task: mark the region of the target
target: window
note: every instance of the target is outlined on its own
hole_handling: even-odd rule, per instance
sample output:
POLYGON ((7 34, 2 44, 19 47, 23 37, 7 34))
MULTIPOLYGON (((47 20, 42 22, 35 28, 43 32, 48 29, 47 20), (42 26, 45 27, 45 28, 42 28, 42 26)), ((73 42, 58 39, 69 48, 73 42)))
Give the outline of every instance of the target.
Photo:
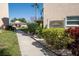
POLYGON ((57 20, 55 21, 50 21, 49 27, 51 28, 54 27, 54 28, 57 27, 61 28, 64 27, 64 23, 63 20, 57 20))
POLYGON ((79 25, 79 21, 67 21, 67 24, 78 25, 79 25))
POLYGON ((74 26, 79 25, 79 16, 68 16, 66 20, 66 25, 73 25, 71 26, 76 25, 74 26))
POLYGON ((79 20, 79 16, 69 16, 68 15, 67 20, 79 20))

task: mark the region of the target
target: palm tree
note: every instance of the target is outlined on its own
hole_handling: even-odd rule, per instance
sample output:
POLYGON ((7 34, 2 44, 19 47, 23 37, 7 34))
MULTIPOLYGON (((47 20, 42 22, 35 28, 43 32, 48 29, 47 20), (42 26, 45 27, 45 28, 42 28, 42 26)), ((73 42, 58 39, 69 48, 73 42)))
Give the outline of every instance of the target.
POLYGON ((35 10, 34 9, 35 15, 35 20, 37 20, 37 11, 39 7, 38 3, 35 3, 31 6, 33 6, 35 10))
POLYGON ((43 12, 44 8, 42 8, 40 13, 41 15, 41 20, 43 20, 43 12))

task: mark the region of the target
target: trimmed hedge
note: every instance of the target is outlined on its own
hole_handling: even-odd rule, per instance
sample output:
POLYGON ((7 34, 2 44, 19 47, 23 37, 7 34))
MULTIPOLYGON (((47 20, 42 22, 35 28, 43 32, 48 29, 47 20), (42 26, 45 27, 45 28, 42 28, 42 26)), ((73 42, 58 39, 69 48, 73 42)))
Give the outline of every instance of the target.
POLYGON ((49 45, 53 46, 53 48, 58 49, 67 48, 67 45, 73 42, 74 40, 75 39, 71 39, 67 34, 66 32, 65 34, 65 29, 63 28, 51 28, 49 29, 43 29, 42 34, 42 36, 49 45))

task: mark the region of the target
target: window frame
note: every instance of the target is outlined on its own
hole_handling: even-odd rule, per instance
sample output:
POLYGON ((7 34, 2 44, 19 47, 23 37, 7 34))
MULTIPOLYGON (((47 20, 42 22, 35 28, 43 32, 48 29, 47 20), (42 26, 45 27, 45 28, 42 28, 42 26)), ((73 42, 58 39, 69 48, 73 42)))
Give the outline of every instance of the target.
MULTIPOLYGON (((67 17, 73 17, 73 16, 67 16, 65 19, 65 26, 79 26, 78 24, 69 24, 66 22, 71 21, 79 21, 78 19, 76 19, 68 20, 67 17)), ((77 16, 74 16, 74 18, 75 17, 77 16)), ((79 16, 78 15, 78 17, 79 17, 79 16)))

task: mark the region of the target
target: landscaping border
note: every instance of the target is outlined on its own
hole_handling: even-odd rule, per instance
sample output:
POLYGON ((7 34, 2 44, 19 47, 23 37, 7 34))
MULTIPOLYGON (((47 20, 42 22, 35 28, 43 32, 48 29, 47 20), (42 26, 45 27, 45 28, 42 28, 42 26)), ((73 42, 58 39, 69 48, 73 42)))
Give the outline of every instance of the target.
MULTIPOLYGON (((48 48, 51 48, 46 45, 40 42, 33 37, 35 36, 31 36, 32 40, 33 39, 43 46, 44 48, 45 49, 54 54, 57 56, 63 56, 60 54, 58 54, 50 49, 48 48)), ((49 55, 52 56, 54 55, 49 55)))

